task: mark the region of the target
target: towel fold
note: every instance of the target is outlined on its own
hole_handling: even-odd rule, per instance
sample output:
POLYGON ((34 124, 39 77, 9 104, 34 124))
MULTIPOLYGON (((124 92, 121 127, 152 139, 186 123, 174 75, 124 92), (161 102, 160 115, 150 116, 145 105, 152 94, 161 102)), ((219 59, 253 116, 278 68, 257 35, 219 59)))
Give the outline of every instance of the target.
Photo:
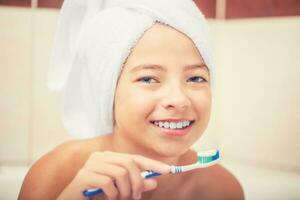
POLYGON ((48 73, 48 88, 53 91, 58 91, 62 95, 63 105, 63 123, 69 134, 77 138, 88 138, 106 134, 111 132, 113 127, 113 103, 116 84, 124 62, 139 39, 144 33, 148 29, 156 22, 163 23, 174 28, 188 36, 194 43, 207 66, 210 68, 211 81, 213 77, 213 68, 211 51, 210 36, 208 30, 207 23, 203 15, 192 0, 100 0, 65 0, 60 12, 58 22, 48 73))

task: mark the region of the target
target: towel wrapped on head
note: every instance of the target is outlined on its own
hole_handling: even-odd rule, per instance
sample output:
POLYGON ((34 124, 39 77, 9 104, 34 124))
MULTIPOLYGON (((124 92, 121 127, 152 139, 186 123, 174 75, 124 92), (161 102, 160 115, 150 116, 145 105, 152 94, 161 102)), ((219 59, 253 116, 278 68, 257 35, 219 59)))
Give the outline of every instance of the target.
POLYGON ((103 135, 112 132, 113 124, 113 104, 116 85, 123 65, 135 45, 147 29, 151 28, 154 23, 158 22, 169 26, 185 34, 192 40, 199 51, 205 63, 210 68, 210 75, 213 74, 210 38, 206 20, 201 12, 192 0, 75 0, 65 0, 62 6, 58 21, 54 44, 48 74, 48 88, 53 91, 57 91, 62 94, 63 108, 63 123, 70 135, 76 138, 88 138, 103 135))

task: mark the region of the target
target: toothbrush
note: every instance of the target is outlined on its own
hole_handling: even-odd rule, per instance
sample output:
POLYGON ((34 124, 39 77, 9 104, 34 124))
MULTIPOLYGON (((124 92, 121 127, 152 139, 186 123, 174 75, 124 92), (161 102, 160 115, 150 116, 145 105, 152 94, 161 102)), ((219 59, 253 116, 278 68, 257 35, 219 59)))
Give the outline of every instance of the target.
MULTIPOLYGON (((197 162, 193 164, 181 166, 176 166, 172 165, 170 169, 170 173, 173 174, 181 173, 200 168, 205 168, 211 166, 215 164, 219 161, 220 157, 220 153, 219 150, 210 150, 208 151, 202 152, 198 152, 197 155, 197 162)), ((99 188, 94 188, 96 189, 90 189, 83 191, 83 195, 86 197, 90 197, 103 193, 103 190, 99 188)), ((159 176, 162 174, 152 171, 145 171, 141 173, 141 176, 145 179, 157 176, 159 176)))

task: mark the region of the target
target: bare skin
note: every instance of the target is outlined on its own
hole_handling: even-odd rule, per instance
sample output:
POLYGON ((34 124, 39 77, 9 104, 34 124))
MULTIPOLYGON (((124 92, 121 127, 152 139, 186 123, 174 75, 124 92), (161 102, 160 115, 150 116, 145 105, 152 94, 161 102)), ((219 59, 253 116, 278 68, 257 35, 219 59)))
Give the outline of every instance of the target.
POLYGON ((206 128, 209 121, 211 109, 211 93, 209 81, 209 71, 194 44, 187 36, 172 28, 161 24, 154 24, 140 39, 125 62, 115 91, 114 108, 115 121, 112 133, 106 136, 85 140, 72 141, 61 145, 40 159, 30 170, 25 179, 19 196, 20 200, 33 199, 85 200, 81 192, 89 188, 102 188, 105 193, 93 199, 103 199, 121 200, 130 199, 157 200, 170 199, 174 200, 223 199, 238 200, 244 198, 242 188, 233 175, 219 165, 180 174, 172 175, 168 174, 171 165, 185 165, 195 163, 197 159, 195 153, 189 147, 196 142, 206 128), (153 122, 180 122, 188 120, 192 122, 186 134, 180 135, 167 134, 168 127, 160 127, 153 122), (140 171, 152 170, 165 175, 156 178, 144 180, 140 175, 140 171))
MULTIPOLYGON (((94 152, 102 152, 111 149, 110 142, 110 136, 105 137, 78 141, 71 141, 61 145, 40 159, 32 168, 26 177, 18 198, 24 200, 29 199, 33 200, 38 199, 42 196, 45 200, 57 199, 61 193, 71 182, 89 157, 94 152)), ((239 183, 232 174, 218 164, 208 168, 195 170, 190 172, 174 175, 165 175, 155 178, 157 182, 157 187, 150 186, 151 191, 144 192, 142 195, 142 200, 163 200, 168 199, 177 200, 181 200, 185 199, 190 200, 198 199, 213 200, 220 200, 224 199, 233 200, 237 200, 244 199, 243 191, 239 183)), ((196 156, 193 151, 189 151, 185 155, 181 156, 179 164, 190 164, 196 162, 196 156)), ((100 195, 90 199, 106 199, 105 195, 100 195)))

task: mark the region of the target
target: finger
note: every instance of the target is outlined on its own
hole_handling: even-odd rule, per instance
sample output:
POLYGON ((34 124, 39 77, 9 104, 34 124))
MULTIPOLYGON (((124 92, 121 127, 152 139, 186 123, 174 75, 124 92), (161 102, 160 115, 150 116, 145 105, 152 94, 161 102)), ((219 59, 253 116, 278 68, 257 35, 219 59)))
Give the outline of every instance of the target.
POLYGON ((121 198, 125 199, 130 197, 131 191, 131 183, 129 175, 129 173, 125 167, 120 167, 122 166, 115 165, 108 163, 103 163, 103 160, 101 164, 93 165, 88 166, 88 170, 95 172, 95 173, 110 177, 112 180, 116 180, 115 181, 116 186, 119 191, 119 194, 121 198))
POLYGON ((166 174, 170 172, 170 165, 168 165, 162 162, 145 157, 140 155, 128 154, 119 153, 107 151, 103 152, 97 152, 93 154, 95 155, 99 155, 97 156, 100 160, 103 159, 108 162, 112 163, 116 163, 116 157, 123 158, 125 157, 133 159, 138 165, 138 167, 142 170, 149 170, 158 172, 162 174, 166 174))
POLYGON ((129 175, 129 173, 126 168, 119 167, 118 166, 119 170, 115 172, 116 176, 115 178, 116 180, 116 184, 119 191, 119 195, 121 199, 128 199, 130 197, 131 193, 131 185, 129 175))
POLYGON ((169 173, 170 169, 170 166, 158 161, 138 155, 135 155, 119 153, 106 151, 107 152, 99 152, 93 153, 93 155, 94 159, 90 159, 96 163, 98 163, 93 165, 96 165, 105 162, 121 166, 127 169, 128 169, 130 178, 132 191, 133 193, 133 197, 142 192, 143 184, 143 182, 141 178, 140 173, 137 173, 137 171, 143 170, 149 170, 157 172, 163 174, 169 173))
POLYGON ((113 181, 112 178, 89 171, 85 170, 80 170, 80 172, 78 173, 80 177, 79 178, 84 185, 86 191, 87 190, 93 188, 101 188, 105 194, 107 196, 111 199, 116 199, 118 196, 118 191, 115 186, 113 181))
MULTIPOLYGON (((157 172, 162 174, 166 174, 170 172, 170 166, 162 162, 152 159, 139 155, 130 154, 126 154, 111 152, 105 152, 108 154, 119 155, 120 158, 122 158, 126 157, 131 158, 137 163, 140 169, 145 170, 149 170, 157 172)), ((114 159, 110 159, 110 161, 114 162, 114 159)), ((108 155, 107 157, 109 157, 108 155)))
POLYGON ((143 186, 143 179, 140 174, 141 172, 141 170, 137 164, 132 157, 133 156, 129 156, 126 154, 122 154, 111 152, 106 152, 106 154, 111 154, 101 158, 102 161, 102 163, 104 158, 105 162, 115 165, 117 165, 127 169, 130 180, 131 189, 133 198, 136 198, 138 194, 139 194, 142 192, 143 186))
POLYGON ((140 155, 132 155, 132 156, 134 160, 139 166, 141 169, 145 170, 149 170, 157 172, 163 174, 168 174, 170 171, 170 166, 162 162, 148 158, 145 157, 140 155))
POLYGON ((143 186, 143 179, 141 175, 141 170, 138 166, 136 162, 130 157, 126 157, 122 156, 124 157, 116 157, 116 160, 113 161, 116 162, 123 167, 127 169, 129 173, 128 175, 129 175, 131 187, 132 195, 133 198, 137 198, 138 195, 142 192, 143 186))
POLYGON ((144 185, 143 192, 152 190, 156 188, 157 186, 157 180, 152 178, 148 179, 145 179, 144 181, 144 185))
MULTIPOLYGON (((164 174, 169 173, 170 169, 170 166, 158 161, 141 156, 137 155, 121 154, 118 155, 120 156, 114 156, 115 159, 109 162, 115 162, 119 163, 125 167, 138 165, 140 169, 146 170, 150 170, 164 174)), ((138 179, 131 178, 131 181, 135 180, 143 182, 141 184, 140 182, 136 185, 138 185, 138 189, 133 190, 133 182, 132 184, 133 194, 133 198, 138 200, 140 195, 143 191, 147 191, 155 189, 158 183, 154 180, 146 181, 146 182, 141 178, 140 173, 137 178, 138 179), (144 183, 146 183, 149 185, 144 186, 144 183)), ((127 170, 131 171, 129 170, 135 167, 133 167, 132 167, 127 170)), ((136 175, 136 173, 129 173, 132 174, 136 175)), ((112 153, 115 155, 118 153, 112 153)))

